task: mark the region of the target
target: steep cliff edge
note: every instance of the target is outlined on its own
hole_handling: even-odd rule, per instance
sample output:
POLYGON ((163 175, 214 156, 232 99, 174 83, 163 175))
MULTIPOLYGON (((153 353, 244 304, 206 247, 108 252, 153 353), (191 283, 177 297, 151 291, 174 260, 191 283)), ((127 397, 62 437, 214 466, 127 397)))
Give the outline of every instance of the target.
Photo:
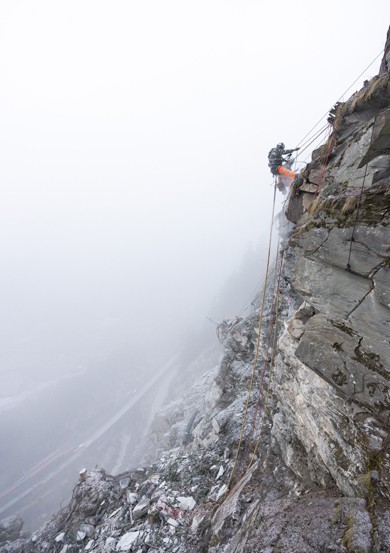
POLYGON ((303 320, 299 309, 287 323, 287 330, 280 339, 275 391, 280 403, 280 414, 276 416, 273 433, 281 445, 285 461, 289 453, 283 445, 287 435, 293 436, 304 448, 307 455, 314 458, 316 469, 323 467, 331 474, 340 489, 347 495, 363 493, 364 483, 369 479, 379 496, 389 499, 389 461, 390 455, 388 435, 390 408, 390 264, 390 74, 388 70, 367 84, 347 102, 338 106, 332 132, 326 144, 314 154, 312 161, 295 183, 290 209, 294 203, 297 226, 290 240, 289 250, 294 259, 291 275, 293 290, 310 305, 303 320), (316 188, 313 194, 307 193, 308 183, 316 188))
POLYGON ((82 475, 69 505, 30 538, 6 542, 0 549, 2 553, 30 552, 131 551, 142 553, 172 552, 281 553, 377 553, 390 551, 390 442, 389 438, 390 384, 390 45, 388 40, 379 75, 346 102, 338 105, 327 143, 313 153, 312 161, 294 182, 286 215, 296 224, 288 243, 283 246, 269 276, 265 298, 255 298, 253 313, 233 326, 225 341, 223 358, 182 397, 156 417, 144 468, 114 477, 99 469, 82 475))

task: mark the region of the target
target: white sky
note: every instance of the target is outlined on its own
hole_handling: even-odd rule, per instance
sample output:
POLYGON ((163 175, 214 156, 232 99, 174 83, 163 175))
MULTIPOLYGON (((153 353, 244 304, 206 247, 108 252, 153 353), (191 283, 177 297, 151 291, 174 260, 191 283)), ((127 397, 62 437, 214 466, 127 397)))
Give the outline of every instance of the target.
MULTIPOLYGON (((390 2, 377 0, 370 7, 364 1, 281 1, 270 3, 246 0, 137 0, 0 0, 0 230, 2 331, 28 339, 34 326, 47 325, 54 338, 58 332, 68 337, 57 348, 71 347, 79 332, 75 320, 94 327, 99 320, 129 318, 158 322, 177 317, 189 320, 205 317, 210 300, 238 264, 248 245, 266 241, 272 192, 266 153, 280 140, 293 147, 383 48, 390 17, 390 2)), ((366 76, 375 76, 380 64, 379 58, 366 76)))

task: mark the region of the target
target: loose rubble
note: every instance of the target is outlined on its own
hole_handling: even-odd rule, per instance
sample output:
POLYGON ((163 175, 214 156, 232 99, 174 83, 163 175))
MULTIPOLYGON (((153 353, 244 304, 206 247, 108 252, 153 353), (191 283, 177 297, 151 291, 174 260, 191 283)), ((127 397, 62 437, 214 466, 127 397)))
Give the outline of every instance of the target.
POLYGON ((287 210, 288 218, 297 225, 290 240, 283 244, 284 268, 277 313, 275 307, 278 267, 272 266, 264 306, 264 326, 258 340, 261 297, 254 298, 253 310, 247 317, 234 319, 234 325, 224 325, 219 337, 224 346, 223 358, 186 393, 159 413, 149 437, 143 467, 113 477, 97 466, 92 472, 83 468, 69 504, 31 537, 22 536, 22 521, 15 516, 0 522, 0 553, 73 553, 80 552, 189 553, 320 553, 384 553, 390 550, 390 390, 389 345, 390 295, 389 287, 390 169, 390 82, 388 41, 380 74, 332 113, 333 135, 327 145, 314 152, 312 161, 294 183, 287 210), (356 193, 365 177, 368 188, 356 219, 356 193), (273 353, 269 329, 279 340, 273 353), (345 253, 354 237, 348 268, 345 253))

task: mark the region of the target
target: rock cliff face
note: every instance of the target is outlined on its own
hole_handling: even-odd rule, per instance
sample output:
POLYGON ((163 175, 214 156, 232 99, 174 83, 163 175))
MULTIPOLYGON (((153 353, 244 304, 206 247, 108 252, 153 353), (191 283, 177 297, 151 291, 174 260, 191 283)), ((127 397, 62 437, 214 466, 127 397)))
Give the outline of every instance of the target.
POLYGON ((389 463, 390 455, 388 435, 390 407, 389 383, 390 371, 390 226, 390 73, 385 72, 368 84, 347 102, 338 106, 332 135, 295 184, 293 201, 301 206, 301 213, 290 241, 290 249, 294 258, 291 276, 294 290, 305 302, 305 319, 300 308, 288 322, 287 330, 280 339, 277 376, 275 390, 281 406, 274 432, 287 462, 288 450, 283 445, 286 434, 299 441, 307 455, 315 459, 315 465, 331 474, 340 490, 350 496, 363 493, 367 478, 371 480, 377 494, 389 500, 389 463), (316 185, 316 194, 304 193, 308 207, 304 212, 301 186, 304 190, 308 183, 316 185))
POLYGON ((286 216, 296 224, 288 243, 284 244, 268 278, 266 295, 255 299, 253 312, 245 319, 236 322, 225 339, 223 358, 180 399, 156 416, 143 468, 114 477, 99 469, 82 476, 75 489, 71 503, 31 538, 7 541, 0 549, 4 553, 29 552, 124 551, 146 552, 307 553, 377 553, 390 551, 390 208, 390 82, 388 42, 379 75, 345 103, 338 105, 326 145, 313 152, 312 161, 293 184, 286 216))

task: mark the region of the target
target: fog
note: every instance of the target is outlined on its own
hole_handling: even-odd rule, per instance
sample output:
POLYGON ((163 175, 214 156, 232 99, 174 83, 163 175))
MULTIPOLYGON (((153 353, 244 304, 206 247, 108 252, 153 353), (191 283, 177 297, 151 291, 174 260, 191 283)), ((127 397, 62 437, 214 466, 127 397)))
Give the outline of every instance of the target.
MULTIPOLYGON (((64 436, 73 436, 66 422, 72 412, 76 426, 97 416, 90 403, 109 401, 119 406, 124 397, 112 395, 116 381, 124 394, 143 386, 161 366, 198 336, 208 336, 198 350, 210 345, 209 332, 214 333, 213 323, 240 313, 260 285, 269 230, 273 190, 266 153, 280 140, 293 148, 383 48, 390 12, 388 1, 378 0, 371 11, 365 1, 331 2, 317 6, 308 1, 265 3, 248 0, 177 1, 37 0, 2 0, 0 7, 0 254, 1 258, 0 369, 0 422, 15 473, 3 478, 5 486, 45 454, 64 436), (20 459, 43 438, 39 433, 23 445, 23 429, 42 427, 42 420, 54 416, 56 423, 52 443, 47 439, 44 452, 28 453, 25 467, 20 459), (20 406, 33 401, 39 392, 39 410, 20 410, 20 406), (74 375, 89 375, 84 382, 74 375)), ((378 71, 380 58, 347 95, 378 71)))

